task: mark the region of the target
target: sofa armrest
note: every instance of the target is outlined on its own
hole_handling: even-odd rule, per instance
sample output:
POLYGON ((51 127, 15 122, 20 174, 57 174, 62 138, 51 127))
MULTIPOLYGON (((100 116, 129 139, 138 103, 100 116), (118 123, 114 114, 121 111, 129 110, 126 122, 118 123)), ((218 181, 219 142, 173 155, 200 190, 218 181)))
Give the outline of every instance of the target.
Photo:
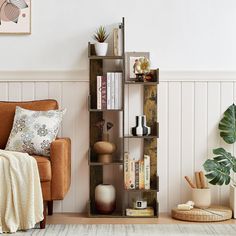
POLYGON ((71 140, 68 138, 59 138, 57 139, 51 143, 50 150, 50 156, 52 172, 51 191, 51 196, 52 200, 59 200, 63 199, 65 195, 68 191, 70 186, 71 180, 71 140))

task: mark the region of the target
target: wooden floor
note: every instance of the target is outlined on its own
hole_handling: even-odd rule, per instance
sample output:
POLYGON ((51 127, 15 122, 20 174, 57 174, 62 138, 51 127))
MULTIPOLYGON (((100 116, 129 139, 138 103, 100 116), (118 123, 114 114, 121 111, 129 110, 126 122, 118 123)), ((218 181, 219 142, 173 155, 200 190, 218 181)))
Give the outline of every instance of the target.
MULTIPOLYGON (((140 218, 136 219, 126 218, 89 218, 84 214, 67 213, 59 214, 56 213, 52 216, 47 216, 47 224, 179 224, 188 223, 190 222, 181 221, 172 219, 169 214, 160 214, 160 218, 140 218)), ((236 224, 236 220, 235 219, 231 219, 232 220, 222 221, 224 222, 219 222, 217 223, 224 224, 236 224)))

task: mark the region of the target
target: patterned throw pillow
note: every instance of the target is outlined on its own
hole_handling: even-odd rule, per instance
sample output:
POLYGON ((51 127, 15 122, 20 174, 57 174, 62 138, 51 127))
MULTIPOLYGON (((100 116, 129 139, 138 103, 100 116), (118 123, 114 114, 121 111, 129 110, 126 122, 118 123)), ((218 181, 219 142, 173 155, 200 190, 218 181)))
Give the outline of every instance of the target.
POLYGON ((16 108, 13 126, 6 146, 6 150, 12 151, 25 152, 31 155, 35 154, 36 155, 46 156, 50 156, 50 145, 56 138, 65 110, 36 111, 27 110, 17 106, 16 108))

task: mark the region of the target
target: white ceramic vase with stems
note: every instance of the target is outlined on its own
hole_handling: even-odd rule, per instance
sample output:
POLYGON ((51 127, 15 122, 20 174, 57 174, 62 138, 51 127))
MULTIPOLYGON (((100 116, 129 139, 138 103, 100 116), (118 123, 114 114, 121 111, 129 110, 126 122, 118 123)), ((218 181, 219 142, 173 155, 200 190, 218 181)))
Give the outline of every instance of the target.
POLYGON ((95 45, 95 51, 97 56, 106 56, 107 54, 108 47, 108 43, 102 42, 103 43, 99 42, 96 42, 95 45))

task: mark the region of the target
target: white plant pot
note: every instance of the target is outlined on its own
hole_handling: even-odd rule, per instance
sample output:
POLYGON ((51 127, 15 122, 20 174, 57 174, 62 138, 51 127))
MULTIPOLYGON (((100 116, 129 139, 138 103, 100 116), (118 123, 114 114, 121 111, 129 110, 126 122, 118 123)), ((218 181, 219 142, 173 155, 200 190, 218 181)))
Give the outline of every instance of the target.
POLYGON ((236 186, 234 185, 230 185, 230 208, 232 209, 233 213, 233 218, 236 219, 236 186))
POLYGON ((192 199, 195 204, 196 207, 203 208, 208 208, 211 204, 211 190, 208 188, 204 189, 200 189, 194 188, 192 190, 192 199))
POLYGON ((95 51, 97 56, 106 56, 108 48, 108 43, 95 43, 95 51))

